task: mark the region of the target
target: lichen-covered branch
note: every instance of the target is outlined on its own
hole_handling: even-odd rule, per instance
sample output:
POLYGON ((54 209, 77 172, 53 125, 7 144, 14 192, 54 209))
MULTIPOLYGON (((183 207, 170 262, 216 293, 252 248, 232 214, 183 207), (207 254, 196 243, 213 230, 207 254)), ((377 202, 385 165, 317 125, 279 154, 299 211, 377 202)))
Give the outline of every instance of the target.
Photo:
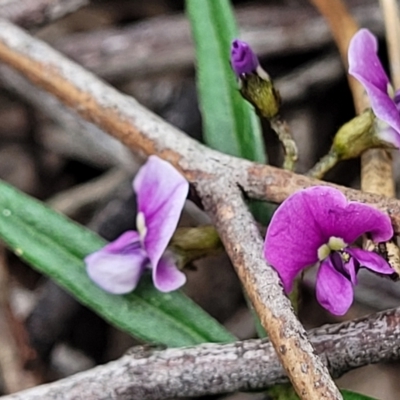
MULTIPOLYGON (((156 351, 145 347, 134 348, 131 353, 118 360, 50 384, 44 385, 15 394, 2 397, 1 400, 31 400, 52 399, 69 400, 80 398, 100 400, 104 399, 125 400, 160 400, 184 396, 198 396, 238 391, 259 390, 287 380, 283 369, 270 342, 265 340, 251 340, 223 345, 219 344, 207 344, 189 348, 156 351)), ((398 359, 400 355, 400 309, 394 309, 349 322, 327 326, 312 330, 307 334, 311 342, 334 378, 338 378, 347 371, 372 363, 389 361, 398 359)))

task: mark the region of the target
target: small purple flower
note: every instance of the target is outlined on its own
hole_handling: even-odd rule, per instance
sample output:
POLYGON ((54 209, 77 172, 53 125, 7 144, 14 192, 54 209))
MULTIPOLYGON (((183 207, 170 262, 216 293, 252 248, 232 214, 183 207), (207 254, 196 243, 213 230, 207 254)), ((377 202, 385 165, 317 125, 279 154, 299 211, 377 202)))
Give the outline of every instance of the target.
POLYGON ((234 39, 232 43, 231 50, 231 64, 232 68, 237 76, 239 77, 243 74, 247 74, 254 73, 259 65, 259 62, 257 57, 249 45, 245 42, 238 39, 234 39))
POLYGON ((267 231, 264 248, 264 255, 266 259, 277 271, 283 283, 284 289, 288 294, 292 289, 294 278, 308 266, 319 263, 316 285, 316 293, 317 299, 322 306, 335 315, 342 315, 346 313, 352 304, 353 296, 353 286, 357 284, 356 274, 360 268, 366 268, 381 274, 393 274, 393 270, 381 256, 373 252, 349 246, 358 238, 368 232, 375 243, 389 240, 394 235, 390 219, 386 214, 368 205, 356 202, 347 202, 346 197, 338 190, 324 186, 316 186, 299 191, 286 199, 274 214, 267 231))
POLYGON ((348 54, 349 64, 349 73, 357 79, 364 87, 369 97, 372 109, 374 113, 379 119, 385 123, 378 126, 379 134, 382 140, 392 143, 395 147, 400 148, 400 93, 393 94, 389 80, 385 71, 377 55, 378 45, 376 37, 367 29, 360 29, 353 37, 350 42, 348 54))
POLYGON ((137 231, 127 231, 114 241, 108 244, 103 248, 89 255, 85 259, 88 276, 99 286, 112 294, 122 294, 130 292, 135 289, 142 274, 146 268, 152 270, 153 283, 158 290, 165 292, 175 290, 185 283, 187 277, 176 267, 172 255, 165 251, 170 240, 177 226, 188 192, 189 184, 177 170, 170 164, 155 156, 150 156, 145 165, 140 169, 133 182, 133 186, 137 196, 138 211, 137 218, 137 231))

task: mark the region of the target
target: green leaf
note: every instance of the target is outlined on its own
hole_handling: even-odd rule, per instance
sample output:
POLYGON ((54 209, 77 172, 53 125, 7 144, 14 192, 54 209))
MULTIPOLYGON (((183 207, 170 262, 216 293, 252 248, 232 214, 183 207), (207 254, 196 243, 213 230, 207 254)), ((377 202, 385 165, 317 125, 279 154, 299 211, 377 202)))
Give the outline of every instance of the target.
POLYGON ((208 145, 222 152, 260 162, 266 163, 265 150, 259 121, 252 106, 240 96, 235 75, 229 66, 231 40, 238 36, 238 31, 229 0, 186 0, 186 7, 192 28, 192 32, 196 47, 197 71, 197 84, 200 106, 202 111, 205 141, 208 145))
POLYGON ((341 390, 342 395, 344 400, 378 400, 371 397, 365 395, 350 391, 346 390, 341 390))
MULTIPOLYGON (((287 383, 288 384, 279 384, 271 387, 267 389, 266 393, 274 400, 300 400, 299 396, 296 393, 294 389, 291 384, 287 383)), ((377 400, 377 399, 357 393, 346 390, 341 389, 340 391, 342 395, 344 400, 377 400)))
POLYGON ((105 241, 96 234, 52 210, 40 202, 20 192, 8 184, 0 181, 0 238, 20 257, 36 269, 49 277, 73 295, 78 301, 92 309, 112 324, 143 340, 167 345, 173 347, 192 345, 207 342, 228 342, 236 339, 216 321, 182 293, 178 291, 166 294, 159 293, 151 284, 149 277, 145 278, 134 292, 124 296, 108 294, 91 282, 86 273, 83 259, 86 255, 95 251, 104 246, 105 241))

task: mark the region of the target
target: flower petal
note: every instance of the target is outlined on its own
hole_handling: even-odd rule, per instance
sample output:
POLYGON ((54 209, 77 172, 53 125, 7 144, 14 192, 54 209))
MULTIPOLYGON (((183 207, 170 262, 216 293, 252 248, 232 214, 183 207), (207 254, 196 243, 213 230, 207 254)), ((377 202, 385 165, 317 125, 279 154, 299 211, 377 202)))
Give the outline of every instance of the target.
POLYGON ((393 235, 393 230, 389 216, 385 213, 371 206, 357 202, 349 202, 345 208, 339 208, 333 211, 335 218, 335 224, 331 226, 331 230, 335 236, 341 237, 348 245, 365 233, 370 233, 372 238, 375 242, 388 241, 393 235))
POLYGON ((333 188, 322 186, 317 186, 311 188, 305 189, 303 194, 306 204, 309 208, 308 215, 308 219, 312 216, 314 220, 318 222, 319 229, 326 242, 333 236, 343 239, 345 243, 349 244, 353 242, 364 233, 370 233, 374 241, 379 242, 389 240, 393 235, 393 230, 389 216, 385 213, 371 206, 357 202, 348 202, 345 196, 338 190, 333 188))
POLYGON ((186 276, 176 267, 175 262, 173 257, 167 254, 162 257, 157 265, 153 270, 153 281, 154 285, 159 291, 164 292, 169 292, 177 289, 184 285, 186 281, 186 276))
POLYGON ((367 29, 360 29, 353 37, 350 42, 348 51, 349 73, 358 79, 363 85, 375 87, 382 92, 387 93, 389 81, 388 77, 377 54, 378 48, 378 43, 376 37, 367 29))
POLYGON ((134 231, 126 231, 113 241, 108 244, 102 249, 110 253, 117 254, 123 254, 128 253, 134 248, 140 247, 140 237, 138 232, 134 231))
POLYGON ((148 260, 143 249, 139 248, 133 251, 122 254, 109 252, 106 247, 98 251, 89 255, 85 259, 87 272, 90 278, 101 288, 113 294, 121 294, 128 293, 135 289, 142 273, 148 260))
MULTIPOLYGON (((318 261, 318 250, 320 246, 328 242, 330 235, 329 230, 322 230, 320 225, 330 218, 329 213, 330 208, 335 208, 338 204, 345 207, 346 199, 339 191, 328 187, 316 186, 299 191, 285 200, 273 215, 267 231, 264 247, 264 257, 278 271, 286 292, 290 292, 294 278, 301 270, 318 261)), ((330 221, 330 227, 334 221, 330 221)))
POLYGON ((354 257, 359 263, 361 268, 366 268, 380 274, 391 275, 395 272, 384 258, 377 253, 357 248, 350 248, 345 250, 354 257))
POLYGON ((349 73, 362 83, 369 96, 372 108, 376 116, 387 123, 400 134, 400 116, 395 103, 388 94, 389 80, 385 71, 378 57, 377 52, 378 45, 377 40, 373 34, 366 29, 360 29, 353 37, 350 41, 348 59, 349 57, 349 73))
POLYGON ((379 139, 390 144, 394 146, 395 148, 400 149, 400 135, 398 132, 385 122, 381 120, 377 119, 378 124, 376 125, 377 133, 379 139))
POLYGON ((157 265, 171 238, 177 226, 188 192, 189 187, 188 183, 182 175, 169 163, 155 156, 151 156, 143 167, 139 171, 134 181, 134 189, 137 194, 138 212, 143 213, 147 230, 143 245, 151 261, 153 267, 157 265))
POLYGON ((329 257, 322 262, 317 274, 316 289, 316 296, 319 303, 332 314, 337 315, 344 315, 350 307, 353 301, 353 290, 352 283, 343 275, 334 269, 330 257, 329 257))
POLYGON ((251 48, 246 42, 236 39, 232 41, 231 50, 231 64, 232 68, 237 76, 239 76, 242 74, 249 74, 255 71, 259 64, 258 58, 257 57, 251 48))

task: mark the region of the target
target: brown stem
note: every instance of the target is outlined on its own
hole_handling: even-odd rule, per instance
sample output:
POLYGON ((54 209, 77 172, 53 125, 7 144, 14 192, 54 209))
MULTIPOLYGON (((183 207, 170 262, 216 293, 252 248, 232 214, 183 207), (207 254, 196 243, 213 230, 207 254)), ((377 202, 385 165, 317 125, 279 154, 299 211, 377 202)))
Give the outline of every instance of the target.
MULTIPOLYGON (((206 344, 188 348, 159 351, 141 347, 133 348, 130 354, 115 361, 50 384, 40 386, 14 395, 1 397, 2 400, 25 400, 56 399, 70 400, 78 398, 92 399, 137 400, 162 400, 184 396, 193 397, 239 391, 261 390, 279 383, 288 382, 285 373, 270 342, 266 339, 257 339, 225 344, 206 344)), ((356 320, 314 329, 308 332, 308 336, 317 353, 321 355, 323 362, 327 365, 332 376, 336 378, 353 369, 373 363, 398 360, 400 356, 400 309, 389 310, 356 320)))

